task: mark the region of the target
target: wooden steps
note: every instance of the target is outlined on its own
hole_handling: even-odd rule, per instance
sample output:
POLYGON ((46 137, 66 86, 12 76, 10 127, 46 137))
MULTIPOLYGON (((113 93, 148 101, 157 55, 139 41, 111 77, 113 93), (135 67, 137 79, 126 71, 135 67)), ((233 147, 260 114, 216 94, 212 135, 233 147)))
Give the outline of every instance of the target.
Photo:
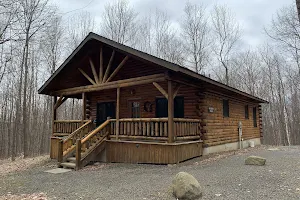
POLYGON ((76 158, 74 157, 68 157, 66 160, 66 162, 63 162, 59 164, 60 166, 64 168, 68 168, 75 169, 76 167, 76 158))
POLYGON ((70 157, 66 159, 68 160, 67 161, 72 163, 76 163, 76 158, 74 157, 70 157))
POLYGON ((61 141, 60 149, 59 151, 63 154, 59 158, 59 167, 70 168, 77 170, 85 166, 96 159, 99 153, 105 149, 106 143, 106 139, 110 133, 110 127, 107 127, 111 121, 109 119, 101 125, 84 136, 85 137, 80 136, 80 139, 74 138, 76 133, 86 125, 82 126, 78 129, 72 133, 72 137, 70 136, 63 141, 61 141), (76 139, 76 143, 74 143, 74 139, 76 139), (66 144, 65 147, 62 145, 66 144))
POLYGON ((70 168, 75 169, 76 168, 76 164, 72 162, 62 162, 64 163, 60 163, 60 167, 61 166, 64 168, 70 168))

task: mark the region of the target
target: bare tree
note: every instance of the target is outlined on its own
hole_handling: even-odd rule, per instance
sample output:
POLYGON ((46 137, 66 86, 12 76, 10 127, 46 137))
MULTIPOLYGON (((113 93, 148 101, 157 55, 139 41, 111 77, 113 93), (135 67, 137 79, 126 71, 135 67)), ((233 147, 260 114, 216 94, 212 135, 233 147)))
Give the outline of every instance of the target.
POLYGON ((240 89, 244 91, 253 95, 258 95, 259 88, 261 87, 261 64, 259 56, 256 51, 252 50, 246 50, 246 51, 238 53, 235 57, 232 58, 232 73, 231 73, 233 77, 231 78, 232 84, 232 86, 240 89))
POLYGON ((284 7, 277 12, 276 17, 272 19, 271 25, 270 28, 266 28, 265 30, 268 36, 270 37, 279 44, 283 47, 283 51, 288 52, 294 59, 298 67, 298 72, 300 75, 300 52, 299 54, 300 48, 300 25, 299 20, 297 15, 297 11, 294 6, 290 5, 292 6, 284 7))
POLYGON ((17 22, 17 18, 16 17, 19 7, 18 3, 16 1, 8 0, 1 0, 0 3, 0 45, 11 40, 14 40, 16 35, 11 33, 10 31, 13 25, 17 22))
POLYGON ((137 34, 138 29, 137 28, 137 18, 138 14, 136 13, 132 7, 130 7, 128 1, 124 0, 118 0, 117 2, 111 3, 106 4, 105 9, 102 20, 103 21, 102 26, 102 31, 104 35, 105 36, 113 40, 122 44, 128 44, 132 46, 135 44, 135 38, 137 34))
POLYGON ((28 112, 27 105, 28 107, 27 97, 28 83, 29 65, 28 63, 30 51, 30 44, 34 36, 45 26, 46 22, 51 16, 50 9, 46 11, 48 2, 48 0, 34 0, 24 1, 20 0, 18 3, 20 4, 20 9, 18 18, 20 21, 20 29, 21 33, 24 37, 24 43, 22 55, 22 59, 20 69, 20 79, 19 83, 20 85, 17 104, 16 114, 17 122, 19 121, 20 115, 20 106, 22 101, 22 127, 24 151, 24 157, 28 156, 28 139, 27 141, 28 133, 28 115, 27 117, 28 112), (23 88, 23 95, 22 92, 22 86, 23 88))
POLYGON ((231 56, 232 53, 241 35, 240 32, 240 28, 238 23, 235 19, 235 18, 229 9, 225 6, 216 5, 213 10, 212 15, 211 13, 212 25, 212 29, 214 33, 215 43, 213 49, 221 65, 225 70, 225 74, 226 84, 229 85, 229 63, 231 56))
POLYGON ((143 18, 142 23, 139 24, 139 31, 137 36, 138 40, 137 45, 138 48, 143 51, 151 54, 174 63, 182 65, 184 64, 185 56, 185 51, 183 43, 180 37, 176 33, 176 29, 172 26, 171 21, 167 13, 161 11, 156 8, 155 14, 143 18))
POLYGON ((296 0, 296 4, 298 16, 298 20, 300 21, 300 0, 296 0))
POLYGON ((63 30, 61 22, 61 17, 56 17, 54 18, 49 20, 49 22, 45 28, 45 30, 41 36, 41 44, 40 49, 41 47, 43 57, 47 66, 47 72, 52 75, 58 66, 58 62, 59 63, 62 56, 63 48, 62 43, 63 45, 63 30))
POLYGON ((209 36, 209 29, 208 20, 205 14, 205 8, 202 6, 192 4, 189 2, 187 2, 184 9, 185 14, 183 22, 181 23, 182 31, 183 31, 182 35, 185 41, 185 48, 188 53, 188 57, 186 60, 191 64, 193 68, 197 73, 201 73, 206 66, 209 61, 210 54, 209 49, 211 42, 209 36))
POLYGON ((161 58, 177 64, 183 65, 184 61, 184 47, 182 42, 176 34, 176 29, 172 28, 171 21, 167 13, 160 11, 157 8, 153 21, 152 34, 153 54, 161 58))
POLYGON ((142 51, 151 54, 153 54, 153 50, 152 46, 153 46, 152 42, 153 37, 152 32, 153 25, 152 20, 153 22, 151 15, 148 16, 144 17, 143 17, 138 25, 139 32, 138 30, 137 35, 137 40, 138 40, 137 44, 137 48, 142 51))
POLYGON ((68 18, 66 27, 65 28, 65 32, 64 38, 66 42, 66 56, 70 56, 69 55, 80 43, 88 34, 90 32, 94 31, 95 27, 95 21, 94 19, 89 12, 81 12, 81 13, 72 15, 68 18))

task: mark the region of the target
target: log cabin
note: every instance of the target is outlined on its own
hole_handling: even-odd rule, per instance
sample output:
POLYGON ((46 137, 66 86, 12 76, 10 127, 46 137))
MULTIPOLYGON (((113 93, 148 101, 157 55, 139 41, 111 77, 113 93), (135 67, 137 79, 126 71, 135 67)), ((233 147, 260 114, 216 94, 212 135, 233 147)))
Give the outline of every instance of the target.
POLYGON ((248 147, 250 142, 258 145, 262 136, 262 113, 261 104, 266 101, 196 73, 186 68, 129 47, 100 36, 94 33, 90 33, 45 83, 39 90, 39 94, 49 95, 54 97, 53 114, 53 126, 52 131, 50 157, 58 160, 60 166, 78 169, 93 161, 114 162, 168 164, 181 162, 192 158, 211 153, 248 147), (71 120, 57 119, 57 109, 69 98, 82 99, 82 120, 71 120))

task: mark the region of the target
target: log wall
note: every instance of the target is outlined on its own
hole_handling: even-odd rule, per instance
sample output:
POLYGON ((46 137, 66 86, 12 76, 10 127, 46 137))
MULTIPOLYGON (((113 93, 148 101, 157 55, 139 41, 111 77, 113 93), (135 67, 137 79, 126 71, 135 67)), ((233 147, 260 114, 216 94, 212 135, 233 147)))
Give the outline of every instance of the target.
MULTIPOLYGON (((121 88, 120 95, 120 118, 131 118, 131 102, 136 101, 140 103, 141 118, 155 118, 156 109, 155 106, 155 102, 157 97, 164 97, 155 87, 153 84, 147 84, 143 85, 125 88, 121 88), (152 104, 152 111, 148 112, 144 110, 144 103, 148 101, 152 104)), ((195 108, 198 98, 196 94, 198 89, 187 86, 182 86, 179 90, 177 96, 184 96, 184 114, 185 118, 198 118, 195 108)), ((91 110, 91 118, 96 120, 97 103, 102 102, 107 102, 112 101, 116 102, 116 89, 114 90, 108 90, 91 93, 88 94, 88 96, 91 101, 90 112, 91 110)), ((160 86, 162 86, 165 91, 167 91, 167 82, 159 82, 160 86)))
MULTIPOLYGON (((261 125, 259 104, 254 104, 250 102, 245 102, 215 94, 205 92, 205 94, 198 89, 190 86, 182 85, 177 96, 184 96, 184 112, 185 118, 197 119, 201 119, 201 123, 202 127, 201 131, 203 135, 202 139, 204 140, 204 146, 214 146, 238 141, 238 124, 241 120, 243 131, 243 139, 259 138, 261 135, 261 125), (223 104, 222 102, 223 98, 229 99, 229 118, 223 118, 223 104), (257 107, 257 127, 253 127, 253 107, 257 107), (245 105, 249 105, 249 119, 245 119, 245 105), (208 112, 210 106, 214 109, 213 113, 208 112)), ((155 118, 155 101, 156 97, 164 97, 152 84, 148 84, 134 87, 122 88, 120 95, 120 118, 131 118, 131 111, 130 102, 139 100, 140 104, 141 118, 155 118), (152 112, 146 112, 144 109, 144 103, 148 101, 152 103, 152 112)), ((107 90, 105 91, 97 92, 88 94, 91 100, 91 117, 95 120, 96 114, 97 102, 115 101, 116 97, 116 90, 107 90)), ((167 82, 161 82, 160 85, 167 91, 167 82)))
POLYGON ((232 98, 224 98, 229 100, 229 117, 223 117, 223 103, 222 101, 224 97, 217 95, 206 93, 199 101, 199 106, 202 113, 203 131, 204 147, 219 145, 227 143, 238 142, 238 126, 239 122, 242 122, 242 130, 243 134, 242 138, 245 140, 255 138, 260 138, 260 130, 261 123, 259 123, 259 104, 255 104, 247 102, 243 102, 236 100, 232 98), (257 111, 256 113, 257 115, 257 127, 254 127, 253 118, 253 107, 256 107, 257 111), (245 117, 245 106, 248 105, 249 109, 249 117, 247 120, 245 117), (209 108, 213 108, 213 112, 209 112, 209 108))

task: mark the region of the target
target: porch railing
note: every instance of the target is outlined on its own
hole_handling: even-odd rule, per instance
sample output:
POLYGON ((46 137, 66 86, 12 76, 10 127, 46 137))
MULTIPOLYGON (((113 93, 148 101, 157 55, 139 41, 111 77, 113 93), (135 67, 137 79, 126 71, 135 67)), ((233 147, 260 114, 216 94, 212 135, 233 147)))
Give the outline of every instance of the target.
POLYGON ((201 129, 200 120, 198 119, 192 119, 178 118, 174 118, 174 130, 175 140, 187 140, 200 139, 201 137, 201 129))
POLYGON ((94 127, 91 120, 86 120, 87 122, 82 125, 66 137, 62 139, 60 139, 58 146, 58 161, 61 162, 66 157, 68 157, 68 155, 73 153, 75 150, 76 144, 76 140, 84 138, 89 132, 93 130, 94 127))
MULTIPOLYGON (((132 139, 155 140, 159 140, 168 141, 168 118, 125 118, 123 119, 119 119, 119 133, 117 136, 116 129, 116 120, 111 118, 111 138, 128 139, 132 139)), ((200 139, 201 134, 200 129, 200 120, 195 119, 174 118, 174 132, 175 140, 191 140, 200 139)))
POLYGON ((55 120, 53 124, 53 136, 67 136, 69 135, 76 130, 85 123, 89 121, 90 120, 83 120, 85 121, 79 120, 55 120))

